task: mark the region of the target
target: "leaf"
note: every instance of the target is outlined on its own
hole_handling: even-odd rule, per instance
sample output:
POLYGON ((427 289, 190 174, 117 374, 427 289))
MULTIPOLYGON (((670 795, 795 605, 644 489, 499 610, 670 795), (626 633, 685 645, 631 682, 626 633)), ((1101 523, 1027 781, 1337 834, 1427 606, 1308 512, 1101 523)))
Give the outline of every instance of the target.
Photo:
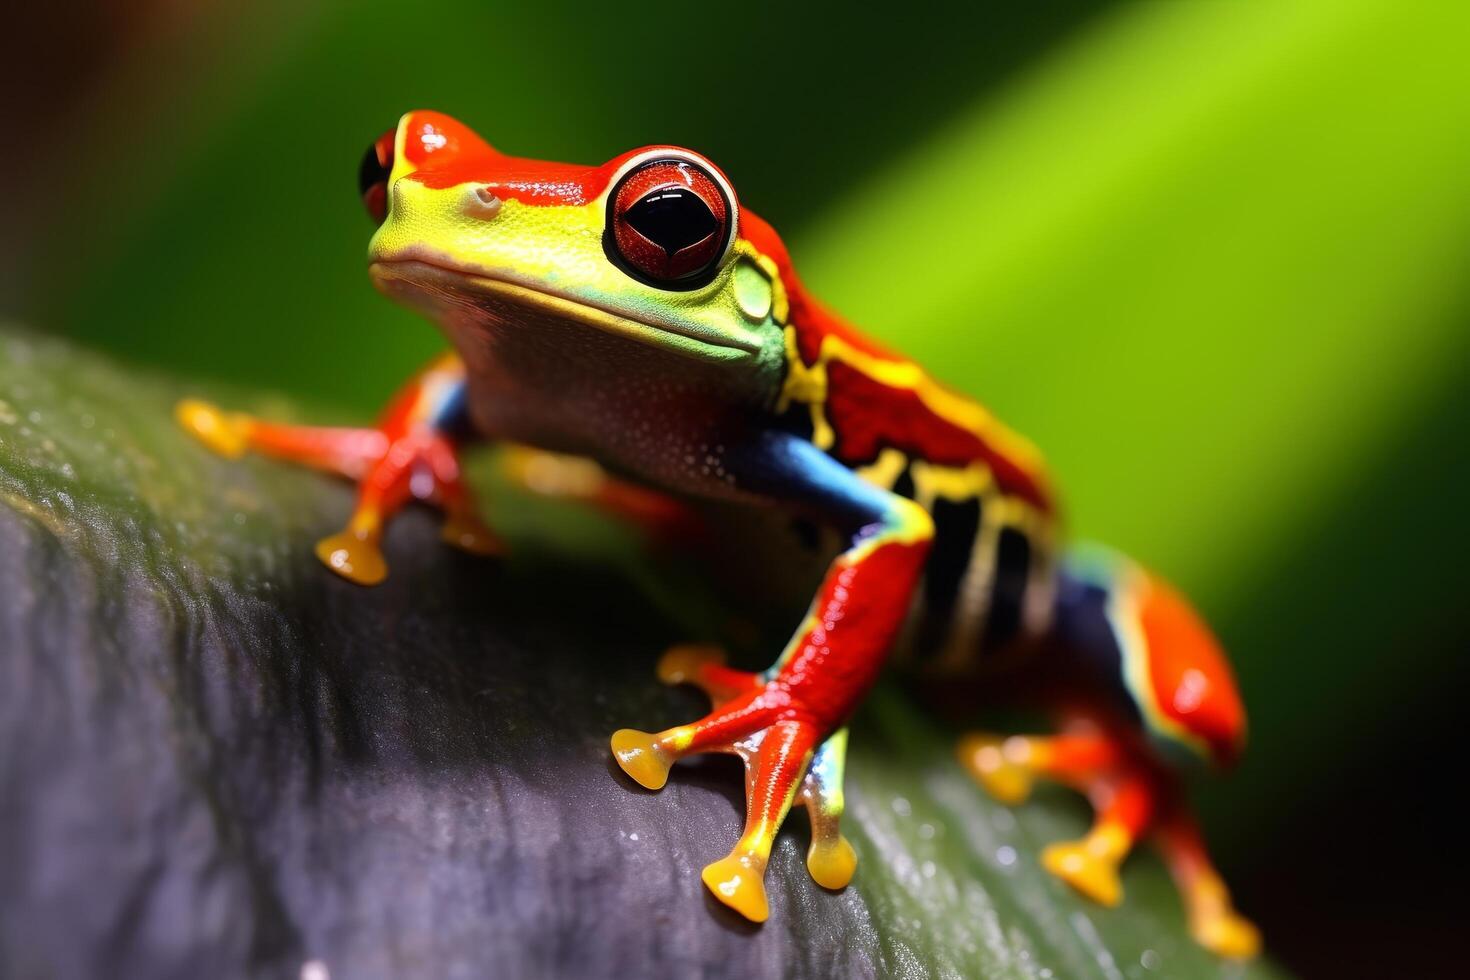
MULTIPOLYGON (((1012 812, 988 802, 952 762, 948 743, 914 702, 885 687, 855 725, 847 827, 861 858, 856 882, 840 895, 822 891, 805 875, 803 829, 783 832, 769 873, 773 920, 756 929, 704 896, 697 870, 726 851, 739 832, 739 771, 727 760, 681 766, 661 795, 638 790, 609 766, 607 735, 622 724, 669 725, 701 710, 691 694, 658 688, 650 669, 660 647, 682 635, 634 583, 626 540, 561 507, 498 493, 494 510, 516 553, 498 566, 443 549, 427 514, 408 514, 389 535, 390 580, 372 591, 342 583, 315 564, 309 542, 342 521, 351 499, 346 486, 271 461, 214 459, 174 428, 169 407, 190 388, 172 379, 124 370, 63 343, 0 332, 0 780, 0 973, 19 976, 296 976, 313 959, 338 976, 927 976, 1277 976, 1273 968, 1223 966, 1186 939, 1176 897, 1151 856, 1128 864, 1124 907, 1105 911, 1084 904, 1038 869, 1040 844, 1082 831, 1084 808, 1061 792, 1012 812)), ((264 396, 214 392, 228 402, 285 418, 301 412, 264 396)))

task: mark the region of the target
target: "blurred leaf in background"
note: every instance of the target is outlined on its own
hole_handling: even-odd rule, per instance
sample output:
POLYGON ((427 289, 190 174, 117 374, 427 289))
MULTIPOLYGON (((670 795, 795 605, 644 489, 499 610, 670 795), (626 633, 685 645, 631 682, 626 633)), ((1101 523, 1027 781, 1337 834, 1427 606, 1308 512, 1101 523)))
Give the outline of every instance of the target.
POLYGON ((1233 651, 1252 712, 1254 748, 1238 778, 1209 789, 1207 819, 1243 897, 1289 962, 1324 969, 1341 964, 1344 928, 1358 926, 1354 963, 1376 950, 1402 974, 1431 972, 1433 936, 1453 926, 1432 848, 1449 823, 1436 807, 1398 808, 1391 794, 1439 771, 1470 630, 1457 557, 1467 550, 1470 288, 1463 270, 1470 237, 1470 8, 1446 5, 1401 12, 1379 3, 1072 5, 984 10, 975 5, 882 18, 804 8, 779 14, 717 6, 638 12, 598 5, 558 10, 342 2, 210 10, 161 5, 88 21, 53 13, 52 35, 73 40, 54 85, 14 107, 25 145, 5 166, 15 208, 0 235, 5 311, 141 361, 304 393, 363 415, 440 342, 431 329, 373 294, 361 266, 367 232, 352 182, 361 149, 408 107, 434 107, 462 117, 509 153, 593 162, 644 142, 679 142, 705 151, 729 171, 744 200, 783 230, 810 285, 846 314, 984 400, 1042 445, 1056 466, 1075 532, 1125 547, 1197 596, 1233 651))

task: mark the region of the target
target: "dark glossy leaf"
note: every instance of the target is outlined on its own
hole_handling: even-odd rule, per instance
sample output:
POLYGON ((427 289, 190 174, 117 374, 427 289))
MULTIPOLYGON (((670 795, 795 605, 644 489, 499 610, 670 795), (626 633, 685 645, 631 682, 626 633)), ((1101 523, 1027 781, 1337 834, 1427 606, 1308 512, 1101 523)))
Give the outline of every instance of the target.
MULTIPOLYGON (((650 672, 659 648, 682 635, 657 606, 622 538, 564 508, 499 494, 495 511, 517 550, 505 565, 486 564, 443 549, 426 514, 406 517, 389 538, 390 580, 372 591, 342 583, 317 566, 308 544, 343 519, 351 497, 343 485, 264 460, 216 460, 175 430, 169 411, 183 384, 122 370, 60 343, 0 332, 0 900, 0 973, 7 976, 296 977, 314 960, 338 977, 960 976, 1009 977, 1271 976, 1273 969, 1224 967, 1187 941, 1175 897, 1151 857, 1129 864, 1125 907, 1107 912, 1085 905, 1042 874, 1035 858, 1041 843, 1081 830, 1082 806, 1056 792, 1014 813, 987 802, 952 763, 948 745, 913 702, 885 688, 854 727, 848 828, 862 859, 854 886, 834 896, 807 879, 801 826, 783 833, 769 874, 774 917, 761 929, 738 920, 704 896, 697 869, 727 851, 738 831, 738 769, 725 760, 680 768, 661 795, 638 790, 609 766, 606 736, 617 726, 670 724, 700 709, 691 694, 658 688, 650 672)), ((235 394, 234 403, 290 418, 292 406, 235 394)))

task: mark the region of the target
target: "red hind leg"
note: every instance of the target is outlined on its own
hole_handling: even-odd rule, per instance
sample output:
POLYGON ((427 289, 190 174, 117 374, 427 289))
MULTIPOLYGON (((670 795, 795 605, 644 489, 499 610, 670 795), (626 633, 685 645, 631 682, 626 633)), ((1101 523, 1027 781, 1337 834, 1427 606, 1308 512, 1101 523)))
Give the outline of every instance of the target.
POLYGON ((1128 749, 1113 738, 1088 723, 1071 732, 1053 736, 999 736, 981 733, 966 736, 959 745, 959 759, 991 796, 1011 805, 1024 801, 1036 777, 1048 778, 1082 790, 1094 805, 1096 816, 1092 830, 1079 841, 1053 844, 1044 850, 1041 860, 1047 869, 1091 899, 1110 906, 1118 904, 1123 896, 1117 869, 1139 836, 1145 831, 1156 808, 1157 790, 1150 772, 1130 759, 1128 749))
POLYGON ((1148 773, 1124 762, 1109 772, 1101 773, 1084 780, 1085 791, 1095 810, 1094 824, 1085 837, 1077 841, 1053 843, 1042 851, 1042 863, 1046 869, 1087 897, 1106 906, 1117 906, 1124 895, 1118 871, 1120 865, 1149 825, 1157 806, 1157 788, 1148 773))
POLYGON ((1117 868, 1139 838, 1152 832, 1182 893, 1194 939, 1218 954, 1235 957, 1253 956, 1261 943, 1255 928, 1234 911, 1224 884, 1208 860, 1198 829, 1186 808, 1174 766, 1182 759, 1228 764, 1242 748, 1245 719, 1233 676, 1218 642, 1189 604, 1171 587, 1120 556, 1095 550, 1072 558, 1060 575, 1051 658, 1039 680, 1043 690, 1042 706, 1092 727, 1051 737, 975 735, 962 742, 960 759, 985 788, 1004 802, 1020 802, 1037 776, 1055 779, 1085 792, 1095 808, 1095 823, 1084 839, 1048 846, 1041 857, 1047 869, 1087 896, 1111 906, 1122 899, 1117 868))
POLYGON ((1086 781, 1112 769, 1122 757, 1113 741, 1094 733, 1088 732, 1053 736, 1003 735, 988 733, 972 733, 962 738, 957 749, 960 761, 991 796, 1008 805, 1017 805, 1029 797, 1035 776, 1049 777, 1084 790, 1086 781))
POLYGON ((1219 955, 1235 958, 1249 958, 1257 955, 1261 946, 1261 937, 1256 927, 1235 910, 1225 883, 1212 864, 1195 819, 1181 801, 1162 819, 1153 835, 1184 900, 1191 933, 1197 942, 1219 955))

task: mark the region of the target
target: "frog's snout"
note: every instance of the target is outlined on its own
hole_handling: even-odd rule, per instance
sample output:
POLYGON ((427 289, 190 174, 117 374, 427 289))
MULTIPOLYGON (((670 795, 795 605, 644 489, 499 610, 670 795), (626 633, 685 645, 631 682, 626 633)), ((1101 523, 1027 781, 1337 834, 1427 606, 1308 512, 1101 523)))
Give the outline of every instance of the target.
POLYGON ((462 212, 470 217, 486 220, 492 219, 498 215, 503 203, 486 184, 470 183, 465 185, 461 208, 462 212))

